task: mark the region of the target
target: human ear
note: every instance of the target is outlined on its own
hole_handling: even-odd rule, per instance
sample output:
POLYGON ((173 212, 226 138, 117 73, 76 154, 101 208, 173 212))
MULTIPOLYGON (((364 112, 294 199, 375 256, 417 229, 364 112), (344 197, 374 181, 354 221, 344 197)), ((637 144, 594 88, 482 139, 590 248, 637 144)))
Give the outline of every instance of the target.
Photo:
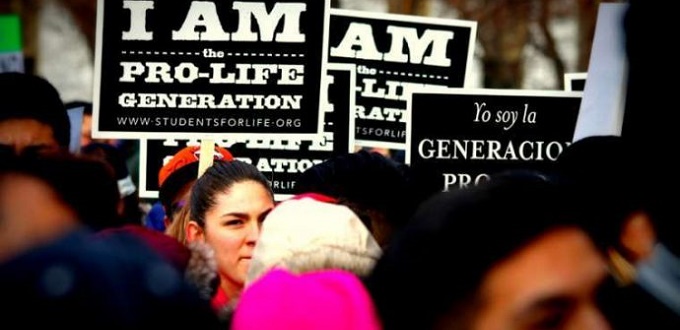
POLYGON ((184 228, 186 236, 186 242, 189 243, 201 241, 204 241, 204 230, 197 222, 193 220, 189 220, 184 228))
POLYGON ((649 215, 643 212, 636 212, 630 216, 625 222, 622 227, 619 240, 621 245, 630 259, 630 262, 636 263, 647 258, 651 255, 657 240, 656 232, 649 215))

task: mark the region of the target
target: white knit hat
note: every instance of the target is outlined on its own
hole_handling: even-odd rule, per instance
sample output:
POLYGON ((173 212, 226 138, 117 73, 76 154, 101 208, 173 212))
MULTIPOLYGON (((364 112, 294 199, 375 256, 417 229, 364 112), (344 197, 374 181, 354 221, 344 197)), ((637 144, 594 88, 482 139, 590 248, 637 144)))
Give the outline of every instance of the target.
POLYGON ((246 286, 274 267, 281 267, 295 273, 301 273, 313 270, 332 269, 343 269, 361 276, 368 275, 382 252, 377 242, 355 213, 345 206, 318 201, 311 198, 285 200, 276 206, 265 218, 260 236, 254 251, 246 281, 246 286))

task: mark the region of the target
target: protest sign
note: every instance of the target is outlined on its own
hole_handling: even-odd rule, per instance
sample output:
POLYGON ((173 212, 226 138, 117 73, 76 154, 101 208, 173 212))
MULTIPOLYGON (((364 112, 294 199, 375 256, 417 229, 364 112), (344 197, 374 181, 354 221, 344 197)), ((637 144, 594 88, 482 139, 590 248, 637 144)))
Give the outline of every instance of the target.
POLYGON ((475 184, 487 180, 490 174, 512 169, 547 170, 560 154, 571 142, 578 114, 582 92, 484 89, 452 89, 445 92, 418 91, 413 93, 408 110, 410 116, 408 142, 410 147, 406 151, 406 162, 416 170, 432 171, 441 177, 443 191, 475 184))
POLYGON ((601 3, 598 8, 598 12, 595 31, 588 70, 588 82, 584 88, 583 97, 573 141, 595 135, 620 135, 623 124, 627 83, 627 62, 622 25, 624 16, 628 7, 628 3, 601 3))
MULTIPOLYGON (((346 64, 329 64, 325 90, 322 94, 322 99, 325 122, 325 130, 323 136, 309 139, 299 139, 262 136, 255 138, 230 138, 215 140, 216 144, 229 150, 237 159, 254 164, 270 181, 277 200, 281 200, 293 195, 297 178, 304 170, 333 156, 350 152, 354 144, 350 133, 352 129, 351 110, 354 105, 353 95, 350 91, 354 90, 354 66, 346 64)), ((200 145, 198 140, 142 140, 140 151, 140 197, 157 198, 159 186, 157 180, 159 170, 174 154, 184 147, 200 145)))
POLYGON ((333 9, 331 13, 331 24, 329 40, 329 62, 356 64, 357 94, 354 135, 358 146, 387 148, 404 150, 406 146, 406 104, 411 90, 423 86, 431 88, 465 87, 466 78, 469 74, 476 38, 477 23, 472 21, 389 14, 333 9))
POLYGON ((93 100, 93 136, 100 138, 221 138, 223 134, 253 136, 264 133, 288 136, 313 136, 321 133, 323 122, 319 110, 322 79, 325 68, 330 0, 194 1, 185 0, 159 1, 108 0, 98 2, 95 62, 95 88, 93 100))

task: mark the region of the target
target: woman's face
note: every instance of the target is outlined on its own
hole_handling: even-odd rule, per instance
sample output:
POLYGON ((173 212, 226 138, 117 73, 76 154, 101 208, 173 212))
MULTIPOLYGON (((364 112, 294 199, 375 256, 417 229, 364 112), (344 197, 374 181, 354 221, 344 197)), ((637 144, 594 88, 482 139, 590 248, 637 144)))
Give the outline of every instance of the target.
POLYGON ((254 248, 259 235, 261 224, 266 215, 274 206, 274 201, 269 191, 259 183, 254 181, 235 182, 229 189, 217 194, 215 198, 215 205, 206 212, 205 216, 204 239, 214 250, 222 285, 229 297, 240 291, 243 286, 254 248))

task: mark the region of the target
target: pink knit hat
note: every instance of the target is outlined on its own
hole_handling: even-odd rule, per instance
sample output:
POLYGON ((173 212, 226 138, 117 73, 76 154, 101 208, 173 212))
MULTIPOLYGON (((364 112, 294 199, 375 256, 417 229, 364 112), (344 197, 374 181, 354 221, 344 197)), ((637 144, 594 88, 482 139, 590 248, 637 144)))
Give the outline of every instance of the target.
POLYGON ((275 329, 284 330, 288 329, 303 330, 321 329, 332 330, 379 330, 381 327, 371 299, 363 285, 355 274, 341 270, 326 270, 296 275, 281 269, 273 269, 244 290, 235 311, 232 326, 232 330, 267 329, 275 329))

